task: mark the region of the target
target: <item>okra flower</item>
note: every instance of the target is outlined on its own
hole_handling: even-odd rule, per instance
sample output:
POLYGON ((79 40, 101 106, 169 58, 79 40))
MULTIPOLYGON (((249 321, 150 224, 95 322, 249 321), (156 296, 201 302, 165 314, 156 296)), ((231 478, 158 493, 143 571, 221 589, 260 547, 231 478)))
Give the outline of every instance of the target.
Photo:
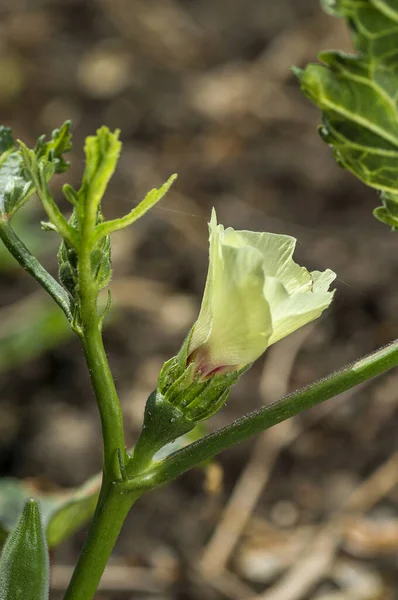
POLYGON ((164 364, 159 375, 157 387, 146 403, 143 430, 134 450, 134 461, 142 467, 166 444, 193 429, 197 422, 210 418, 225 402, 232 387, 248 367, 272 344, 319 316, 331 303, 334 292, 327 291, 336 274, 329 270, 311 272, 295 263, 292 257, 296 242, 294 238, 284 235, 227 229, 217 223, 214 209, 210 223, 210 257, 208 274, 200 314, 178 354, 164 364))
POLYGON ((334 292, 328 291, 330 283, 335 279, 335 273, 329 269, 322 272, 316 271, 311 272, 295 263, 292 257, 296 243, 295 238, 285 235, 247 231, 236 231, 217 223, 216 214, 213 208, 209 229, 210 253, 208 275, 200 313, 191 333, 187 355, 189 364, 195 363, 197 372, 204 376, 238 370, 256 360, 270 345, 317 318, 331 303, 334 292))

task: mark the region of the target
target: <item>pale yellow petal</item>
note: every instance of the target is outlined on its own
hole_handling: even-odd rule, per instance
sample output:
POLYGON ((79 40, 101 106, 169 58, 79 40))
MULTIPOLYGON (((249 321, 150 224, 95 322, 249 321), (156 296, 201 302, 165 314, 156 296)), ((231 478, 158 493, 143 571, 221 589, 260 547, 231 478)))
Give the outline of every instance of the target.
POLYGON ((209 229, 210 253, 208 275, 200 313, 193 330, 188 353, 198 362, 201 372, 209 372, 213 369, 246 365, 260 356, 268 346, 318 317, 330 305, 333 295, 328 289, 336 274, 329 270, 310 273, 307 269, 296 264, 292 258, 296 243, 293 237, 276 234, 234 230, 217 223, 216 215, 213 208, 209 229))
POLYGON ((272 332, 272 322, 268 303, 263 293, 264 279, 261 254, 253 248, 246 247, 238 249, 223 245, 222 252, 222 259, 218 263, 215 275, 212 306, 213 314, 212 328, 208 341, 211 363, 215 365, 243 365, 252 362, 264 352, 268 344, 268 339, 272 332))
MULTIPOLYGON (((265 350, 272 330, 269 306, 263 294, 264 276, 262 255, 254 248, 239 244, 239 239, 235 238, 236 243, 226 244, 226 234, 222 225, 217 224, 214 210, 209 226, 210 234, 210 253, 208 277, 200 314, 194 327, 188 353, 192 353, 201 347, 205 347, 207 362, 213 367, 232 365, 243 365, 253 361, 265 350)), ((229 242, 238 232, 230 231, 229 242)))
POLYGON ((224 242, 237 247, 250 246, 257 249, 263 256, 263 266, 265 274, 268 276, 274 277, 281 281, 289 292, 297 291, 300 289, 310 289, 311 283, 311 276, 307 269, 298 265, 292 258, 296 244, 296 239, 290 236, 263 232, 241 231, 236 231, 231 228, 225 229, 224 242))
MULTIPOLYGON (((274 280, 272 282, 266 281, 265 290, 265 294, 270 304, 273 324, 273 332, 269 340, 270 345, 285 337, 297 329, 314 320, 319 317, 322 313, 330 304, 332 300, 334 292, 327 292, 325 287, 317 291, 311 292, 300 292, 296 294, 289 295, 283 287, 281 283, 274 280)), ((326 279, 332 275, 328 272, 321 282, 324 287, 326 279)))
POLYGON ((213 207, 211 219, 209 225, 209 264, 208 271, 203 298, 199 315, 192 334, 188 352, 191 353, 204 344, 205 344, 210 334, 213 317, 212 307, 213 285, 215 274, 215 266, 216 260, 221 251, 220 244, 220 230, 224 228, 217 224, 217 219, 215 210, 213 207))

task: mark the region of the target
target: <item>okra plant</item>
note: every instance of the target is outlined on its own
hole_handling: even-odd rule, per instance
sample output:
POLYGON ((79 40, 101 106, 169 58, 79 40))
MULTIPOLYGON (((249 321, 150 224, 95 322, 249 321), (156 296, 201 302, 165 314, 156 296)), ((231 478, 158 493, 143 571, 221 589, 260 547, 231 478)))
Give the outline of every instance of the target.
MULTIPOLYGON (((0 560, 0 600, 47 600, 50 582, 48 551, 92 516, 88 534, 64 600, 92 600, 127 513, 139 497, 241 441, 398 365, 398 341, 394 342, 320 380, 191 443, 169 452, 169 443, 182 438, 223 406, 233 385, 272 344, 321 315, 331 304, 334 292, 329 289, 336 275, 330 270, 310 272, 293 260, 296 239, 285 235, 224 229, 213 210, 209 224, 209 267, 200 312, 179 351, 162 368, 146 405, 141 433, 133 450, 126 450, 120 402, 104 348, 101 330, 111 304, 111 235, 116 231, 134 225, 166 194, 177 176, 173 175, 161 188, 151 190, 138 206, 120 218, 104 220, 101 205, 121 151, 119 132, 103 127, 85 141, 85 171, 79 190, 66 183, 62 191, 71 209, 64 215, 50 191, 50 179, 69 169, 66 156, 71 147, 71 125, 67 121, 47 141, 43 135, 32 150, 14 138, 9 127, 0 128, 0 238, 13 257, 50 295, 81 342, 102 424, 103 468, 100 492, 87 492, 94 482, 87 482, 84 493, 72 495, 67 502, 41 514, 38 501, 28 498, 14 530, 0 529, 0 539, 4 544, 0 560), (59 235, 59 275, 56 281, 13 230, 13 216, 36 196, 47 214, 43 229, 59 235), (107 307, 99 308, 98 295, 105 288, 109 289, 107 307)), ((303 91, 322 111, 321 138, 331 146, 338 163, 378 191, 382 205, 374 210, 375 216, 394 230, 398 230, 398 5, 396 0, 326 0, 323 7, 334 16, 345 20, 352 33, 355 54, 332 51, 320 52, 318 63, 294 69, 303 91)))

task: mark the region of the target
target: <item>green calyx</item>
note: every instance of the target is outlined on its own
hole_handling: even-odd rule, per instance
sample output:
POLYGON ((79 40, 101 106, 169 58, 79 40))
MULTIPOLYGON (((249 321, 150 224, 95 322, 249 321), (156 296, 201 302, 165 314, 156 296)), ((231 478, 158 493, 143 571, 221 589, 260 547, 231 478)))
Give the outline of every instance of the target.
POLYGON ((135 447, 133 456, 127 468, 127 475, 133 476, 151 466, 155 454, 165 446, 194 429, 198 422, 208 419, 222 407, 227 399, 232 387, 240 377, 251 365, 229 373, 219 373, 203 378, 200 373, 195 372, 195 367, 194 363, 188 364, 187 354, 192 332, 189 333, 178 355, 166 362, 160 371, 157 388, 148 398, 145 409, 142 431, 135 447))
POLYGON ((191 422, 196 423, 209 418, 222 407, 226 400, 232 387, 240 377, 251 365, 229 373, 216 373, 205 378, 195 371, 195 366, 192 362, 181 373, 181 367, 179 363, 179 355, 166 363, 161 372, 159 378, 158 390, 169 404, 177 409, 191 422))
POLYGON ((158 390, 168 403, 180 411, 186 419, 194 423, 208 419, 223 406, 233 385, 237 382, 240 377, 251 365, 226 373, 217 373, 204 377, 198 371, 194 362, 190 362, 189 351, 193 330, 193 328, 188 335, 179 353, 163 365, 158 378, 158 390))

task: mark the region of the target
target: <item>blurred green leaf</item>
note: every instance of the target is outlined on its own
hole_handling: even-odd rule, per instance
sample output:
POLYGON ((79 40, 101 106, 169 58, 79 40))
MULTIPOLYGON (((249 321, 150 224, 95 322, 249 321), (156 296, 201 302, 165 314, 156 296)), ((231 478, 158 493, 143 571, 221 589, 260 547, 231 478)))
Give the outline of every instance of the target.
POLYGON ((322 64, 310 64, 303 70, 295 69, 303 91, 323 112, 323 124, 320 130, 321 138, 332 147, 337 161, 343 167, 349 170, 366 184, 388 194, 388 203, 383 202, 383 209, 375 212, 376 217, 391 224, 387 215, 391 215, 391 221, 395 223, 394 215, 390 214, 389 204, 398 203, 398 8, 396 0, 325 0, 323 4, 328 13, 344 18, 350 30, 358 54, 347 54, 337 51, 325 51, 318 54, 322 64))
POLYGON ((57 498, 55 496, 51 501, 46 504, 47 510, 45 517, 46 529, 47 537, 50 547, 55 547, 75 533, 84 524, 91 519, 95 509, 98 497, 101 481, 101 475, 99 474, 90 479, 82 486, 71 492, 67 492, 57 498))
POLYGON ((6 152, 11 151, 15 148, 15 142, 12 134, 12 130, 9 128, 4 126, 0 126, 0 153, 2 154, 6 152))
POLYGON ((35 500, 31 498, 26 501, 21 514, 14 529, 5 542, 0 558, 0 600, 48 600, 49 590, 49 564, 48 549, 41 518, 39 506, 35 500))
POLYGON ((9 308, 3 310, 3 320, 0 332, 0 373, 24 363, 40 355, 50 348, 54 347, 72 335, 69 325, 60 309, 52 302, 43 300, 41 296, 34 295, 9 308))
MULTIPOLYGON (((101 472, 87 480, 82 486, 68 490, 53 492, 44 492, 40 490, 40 483, 35 483, 35 480, 19 480, 11 478, 0 479, 0 548, 4 541, 6 536, 14 527, 18 517, 27 498, 34 495, 40 502, 44 527, 50 548, 55 547, 71 536, 93 516, 101 484, 101 472)), ((203 424, 199 424, 190 432, 164 447, 156 456, 157 461, 164 458, 173 452, 198 439, 207 432, 203 424)))
POLYGON ((18 516, 27 498, 33 494, 40 501, 43 522, 49 546, 53 548, 69 537, 82 525, 90 519, 94 511, 101 483, 101 475, 96 475, 87 481, 83 486, 66 491, 54 493, 45 493, 40 491, 40 486, 35 486, 34 481, 30 480, 25 481, 8 478, 0 480, 0 532, 4 533, 10 531, 15 525, 18 516))
MULTIPOLYGON (((34 294, 8 307, 1 309, 0 314, 1 323, 0 334, 0 374, 10 369, 15 368, 43 354, 47 351, 58 346, 73 336, 72 332, 61 310, 53 303, 39 294, 34 294)), ((120 312, 116 309, 111 311, 109 324, 120 317, 120 312)), ((99 305, 100 310, 104 310, 107 302, 106 297, 101 297, 99 305)))
MULTIPOLYGON (((50 252, 55 251, 57 246, 56 241, 52 236, 43 236, 42 231, 32 222, 36 213, 36 204, 27 204, 25 210, 18 212, 13 218, 13 227, 19 238, 24 240, 24 242, 31 252, 35 256, 39 259, 49 254, 50 252)), ((20 268, 16 260, 7 249, 4 244, 0 243, 0 271, 8 271, 20 268)))

